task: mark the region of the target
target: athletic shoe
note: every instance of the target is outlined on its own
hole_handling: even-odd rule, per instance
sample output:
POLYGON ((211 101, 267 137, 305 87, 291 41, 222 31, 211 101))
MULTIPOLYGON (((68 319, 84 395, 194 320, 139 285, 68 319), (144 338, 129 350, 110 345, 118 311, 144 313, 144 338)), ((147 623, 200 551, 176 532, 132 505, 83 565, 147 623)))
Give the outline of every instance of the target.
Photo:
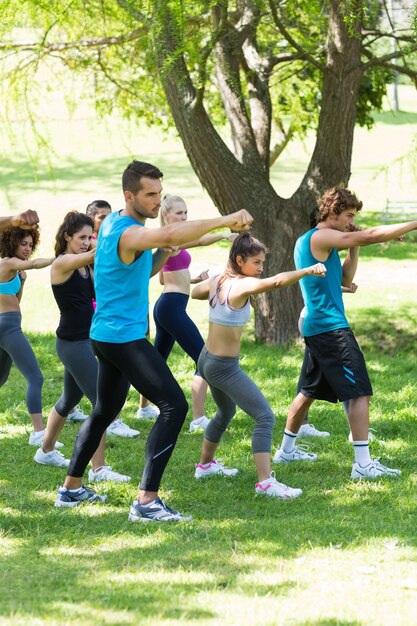
POLYGON ((381 464, 378 458, 371 461, 367 466, 363 467, 358 463, 354 462, 352 466, 351 478, 354 479, 377 478, 384 476, 392 476, 392 477, 401 475, 401 470, 389 468, 381 464))
MULTIPOLYGON (((369 429, 368 436, 368 441, 370 442, 375 441, 377 440, 377 436, 374 433, 376 432, 375 429, 369 429)), ((348 438, 351 443, 353 442, 353 439, 351 431, 350 430, 349 436, 348 438)))
POLYGON ((68 414, 67 418, 67 422, 80 422, 85 421, 88 417, 80 408, 79 406, 76 406, 72 412, 68 414))
POLYGON ((113 471, 111 466, 103 466, 95 471, 92 467, 88 473, 88 479, 90 483, 106 481, 111 482, 116 482, 123 483, 130 482, 131 478, 130 476, 121 474, 117 472, 113 471))
POLYGON ((262 494, 266 496, 271 497, 278 499, 294 499, 302 495, 302 490, 295 488, 291 488, 282 483, 278 482, 275 476, 275 472, 272 471, 270 478, 256 484, 255 489, 255 493, 258 495, 262 494))
POLYGON ((315 424, 307 423, 301 426, 298 433, 297 432, 297 437, 329 437, 330 433, 326 431, 321 431, 317 429, 314 425, 315 424))
POLYGON ((225 466, 219 461, 214 460, 206 464, 195 464, 195 478, 198 479, 215 475, 231 476, 235 476, 239 473, 237 468, 229 468, 225 466))
POLYGON ((285 453, 283 449, 278 449, 273 458, 273 463, 289 463, 295 461, 314 461, 317 459, 317 455, 310 453, 306 452, 307 446, 295 446, 293 451, 289 453, 285 453))
POLYGON ((160 412, 158 408, 155 406, 149 404, 145 407, 137 409, 136 418, 138 419, 142 419, 147 420, 154 419, 158 417, 160 412))
POLYGON ((186 516, 170 508, 158 497, 154 502, 146 506, 141 505, 137 500, 134 500, 130 508, 128 519, 133 522, 137 522, 137 521, 145 523, 150 522, 167 522, 188 521, 192 520, 192 516, 186 516))
MULTIPOLYGON (((32 432, 30 433, 29 440, 29 445, 38 447, 42 447, 43 441, 45 434, 45 429, 41 430, 43 431, 32 432)), ((62 443, 57 441, 55 444, 55 448, 58 449, 64 447, 62 443)))
POLYGON ((58 493, 54 505, 56 507, 74 507, 79 505, 83 502, 96 503, 104 503, 107 499, 105 495, 100 495, 93 490, 82 486, 80 490, 71 491, 63 486, 58 489, 58 493))
POLYGON ((131 428, 126 424, 119 418, 113 421, 107 429, 108 434, 122 437, 127 438, 134 438, 139 436, 140 432, 131 428))
POLYGON ((198 420, 193 420, 191 421, 189 429, 192 434, 192 432, 201 431, 205 431, 206 428, 210 421, 206 416, 202 416, 202 418, 198 418, 198 420))
POLYGON ((34 456, 34 460, 38 463, 44 465, 49 465, 57 467, 69 467, 70 460, 65 458, 63 454, 56 450, 44 452, 41 446, 36 452, 34 456))

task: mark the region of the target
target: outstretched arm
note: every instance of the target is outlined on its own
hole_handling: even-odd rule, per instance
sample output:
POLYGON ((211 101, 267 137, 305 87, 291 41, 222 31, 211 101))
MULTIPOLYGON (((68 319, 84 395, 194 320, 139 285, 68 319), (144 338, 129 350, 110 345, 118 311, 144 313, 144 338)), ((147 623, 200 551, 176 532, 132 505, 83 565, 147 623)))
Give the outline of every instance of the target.
POLYGON ((203 236, 196 240, 180 245, 180 249, 184 249, 196 247, 207 246, 217 242, 224 239, 233 242, 238 235, 238 233, 225 232, 221 233, 209 233, 203 236))
POLYGON ((2 217, 0 217, 0 232, 11 228, 18 227, 27 230, 27 229, 32 230, 39 222, 39 218, 37 212, 32 210, 29 210, 24 212, 17 215, 2 217))
POLYGON ((317 264, 298 270, 283 272, 271 277, 263 279, 259 279, 251 277, 247 277, 234 283, 229 299, 232 305, 240 306, 240 303, 233 302, 235 300, 242 300, 253 294, 253 295, 270 291, 290 286, 304 277, 308 275, 314 275, 323 278, 326 274, 326 268, 321 262, 317 264))
POLYGON ((129 227, 122 235, 119 244, 119 254, 122 261, 126 263, 131 263, 136 252, 156 248, 170 247, 192 241, 201 237, 205 234, 218 228, 225 227, 238 231, 247 231, 254 220, 246 210, 242 210, 227 216, 221 216, 211 219, 177 223, 160 228, 150 229, 138 226, 129 227))
POLYGON ((51 265, 55 258, 41 258, 25 260, 18 259, 17 257, 11 257, 2 259, 2 263, 4 264, 4 267, 11 271, 17 270, 18 271, 36 269, 41 269, 51 265))
POLYGON ((328 253, 333 248, 340 250, 389 241, 396 239, 414 230, 417 230, 417 221, 412 221, 398 224, 384 225, 369 228, 352 232, 343 232, 328 228, 319 229, 311 236, 311 244, 313 255, 328 253))

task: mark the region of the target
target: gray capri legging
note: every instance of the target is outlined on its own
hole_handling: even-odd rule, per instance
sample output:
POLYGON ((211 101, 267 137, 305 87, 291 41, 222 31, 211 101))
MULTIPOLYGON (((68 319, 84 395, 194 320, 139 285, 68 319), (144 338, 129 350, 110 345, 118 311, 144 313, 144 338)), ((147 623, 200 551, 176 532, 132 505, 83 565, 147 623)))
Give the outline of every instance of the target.
POLYGON ((43 376, 33 351, 21 328, 21 314, 18 312, 7 312, 0 314, 0 387, 5 384, 9 376, 12 364, 13 362, 25 378, 27 382, 26 397, 26 403, 29 414, 37 414, 42 413, 42 396, 43 376))
POLYGON ((224 357, 213 355, 204 346, 198 361, 198 369, 201 375, 208 383, 214 400, 217 406, 216 415, 210 420, 205 432, 205 438, 214 443, 218 443, 236 412, 236 406, 255 419, 256 424, 252 437, 252 449, 253 453, 271 452, 274 415, 267 401, 257 386, 242 370, 239 365, 239 357, 224 357))
POLYGON ((96 402, 96 397, 98 364, 92 346, 90 339, 71 341, 64 340, 57 337, 56 342, 56 351, 59 358, 65 367, 64 376, 64 388, 61 396, 55 405, 55 409, 59 415, 66 417, 72 407, 78 404, 84 394, 94 407, 96 402))

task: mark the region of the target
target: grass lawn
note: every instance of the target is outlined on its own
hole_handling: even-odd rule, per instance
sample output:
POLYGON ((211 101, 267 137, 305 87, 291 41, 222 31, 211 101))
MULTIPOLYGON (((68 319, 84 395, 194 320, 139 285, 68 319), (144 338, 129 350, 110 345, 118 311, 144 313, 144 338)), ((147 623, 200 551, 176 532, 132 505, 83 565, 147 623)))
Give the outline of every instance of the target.
MULTIPOLYGON (((303 497, 291 502, 268 501, 254 496, 255 473, 251 453, 252 421, 239 410, 219 449, 219 456, 241 472, 235 479, 216 478, 196 483, 193 477, 194 464, 198 459, 202 435, 188 433, 189 416, 163 480, 162 496, 175 508, 194 516, 193 522, 175 525, 133 525, 126 518, 142 471, 145 440, 152 424, 135 421, 138 395, 131 391, 121 417, 142 432, 138 440, 108 439, 108 462, 118 471, 132 475, 132 484, 99 486, 97 490, 108 495, 108 504, 67 510, 53 508, 56 489, 63 479, 64 470, 36 465, 32 459, 35 450, 27 445, 30 428, 24 401, 25 382, 14 367, 0 397, 0 625, 95 626, 110 625, 271 626, 411 626, 416 624, 417 582, 416 363, 417 243, 407 241, 364 249, 357 276, 358 293, 344 297, 348 314, 366 357, 374 389, 371 414, 378 441, 371 444, 371 454, 404 472, 399 479, 357 483, 349 480, 353 452, 347 439, 348 427, 340 406, 317 402, 310 416, 318 428, 332 432, 328 440, 311 440, 309 449, 320 456, 316 463, 276 466, 278 479, 304 491, 303 497)), ((53 234, 64 213, 71 208, 83 209, 90 200, 102 196, 120 207, 119 174, 132 155, 145 155, 166 171, 166 191, 181 191, 188 201, 191 215, 213 215, 215 210, 200 188, 175 138, 158 145, 149 133, 129 134, 125 123, 115 121, 107 136, 101 125, 81 116, 53 134, 60 159, 54 161, 55 182, 49 179, 45 163, 32 164, 22 152, 8 143, 0 172, 0 182, 5 204, 14 208, 37 208, 41 214, 42 236, 41 255, 51 254, 53 234), (72 153, 67 144, 73 136, 77 145, 72 153)), ((394 135, 400 144, 394 159, 405 152, 415 130, 414 108, 401 119, 383 114, 372 137, 359 129, 351 186, 373 203, 374 214, 363 215, 363 223, 376 223, 386 196, 399 197, 398 176, 384 172, 380 146, 394 135)), ((63 369, 55 354, 56 307, 50 293, 48 269, 29 273, 23 301, 24 325, 43 372, 45 416, 60 394, 63 369)), ((301 341, 283 349, 255 345, 251 323, 242 346, 242 366, 263 390, 277 417, 273 445, 280 443, 286 413, 295 391, 302 355, 301 341)), ((303 167, 303 151, 295 148, 285 165, 274 168, 274 183, 290 191, 303 167)), ((193 252, 194 271, 224 264, 228 247, 218 246, 193 252)), ((188 399, 193 371, 190 360, 175 348, 169 362, 188 399)), ((65 454, 70 455, 78 426, 68 423, 62 433, 65 454)), ((206 329, 206 304, 192 301, 189 314, 206 329)), ((415 197, 415 181, 407 186, 407 198, 415 197)), ((160 287, 152 281, 151 302, 156 298, 160 287)), ((212 415, 215 404, 208 398, 207 413, 212 415)), ((407 181, 412 181, 412 170, 403 171, 407 181)))

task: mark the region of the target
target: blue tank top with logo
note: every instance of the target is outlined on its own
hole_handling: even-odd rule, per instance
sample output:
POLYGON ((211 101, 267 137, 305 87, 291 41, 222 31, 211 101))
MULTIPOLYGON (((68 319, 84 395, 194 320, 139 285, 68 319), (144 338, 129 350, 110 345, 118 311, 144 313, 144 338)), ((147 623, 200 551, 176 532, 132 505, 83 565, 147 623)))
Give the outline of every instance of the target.
MULTIPOLYGON (((307 276, 301 279, 300 284, 306 310, 306 315, 303 327, 303 335, 307 337, 330 331, 350 327, 345 314, 342 296, 342 268, 338 252, 334 247, 327 260, 322 262, 327 270, 326 276, 322 278, 315 276, 307 276)), ((319 262, 313 255, 311 251, 311 236, 319 229, 315 228, 302 235, 296 242, 294 253, 294 260, 296 269, 301 269, 319 262)))
POLYGON ((145 338, 148 327, 149 296, 148 295, 149 283, 152 267, 152 250, 144 250, 135 261, 128 265, 122 262, 118 253, 118 246, 120 238, 124 231, 132 226, 143 227, 143 224, 128 216, 122 216, 117 212, 113 212, 104 220, 99 232, 94 267, 96 301, 97 305, 92 322, 90 336, 93 340, 112 343, 124 343, 135 340, 145 338))

